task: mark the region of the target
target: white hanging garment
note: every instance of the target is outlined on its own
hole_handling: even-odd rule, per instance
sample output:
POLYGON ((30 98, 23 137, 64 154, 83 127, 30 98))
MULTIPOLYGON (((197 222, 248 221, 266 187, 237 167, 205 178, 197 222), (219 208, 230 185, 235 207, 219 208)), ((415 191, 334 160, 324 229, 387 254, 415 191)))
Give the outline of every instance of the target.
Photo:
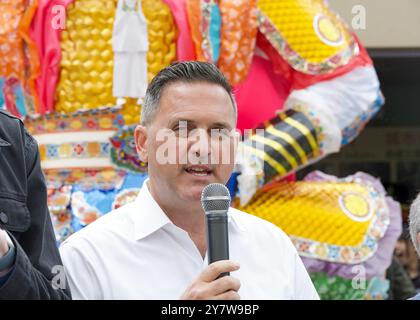
POLYGON ((116 12, 113 29, 113 38, 112 40, 114 55, 113 95, 120 98, 124 97, 139 98, 143 98, 147 88, 147 53, 149 45, 148 43, 147 24, 141 8, 141 0, 119 0, 116 12))

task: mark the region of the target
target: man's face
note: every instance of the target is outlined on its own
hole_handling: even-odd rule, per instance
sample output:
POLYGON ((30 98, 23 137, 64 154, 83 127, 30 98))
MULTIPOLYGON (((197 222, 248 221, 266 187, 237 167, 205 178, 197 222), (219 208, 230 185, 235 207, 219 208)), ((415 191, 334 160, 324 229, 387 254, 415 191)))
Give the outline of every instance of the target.
POLYGON ((416 245, 417 250, 416 250, 420 258, 420 248, 419 250, 420 246, 420 232, 418 233, 417 234, 417 238, 416 236, 417 243, 417 247, 416 245))
POLYGON ((238 135, 234 131, 236 123, 233 107, 228 93, 221 87, 217 85, 203 82, 191 83, 175 82, 164 89, 161 97, 159 110, 150 124, 145 128, 139 126, 136 131, 136 138, 139 154, 143 161, 147 161, 150 180, 150 186, 158 197, 165 197, 165 201, 199 203, 203 188, 210 183, 220 183, 225 184, 228 180, 233 169, 238 135))
POLYGON ((395 251, 396 256, 398 257, 400 262, 402 265, 406 265, 407 263, 407 256, 408 254, 406 242, 403 240, 398 240, 396 244, 395 251))

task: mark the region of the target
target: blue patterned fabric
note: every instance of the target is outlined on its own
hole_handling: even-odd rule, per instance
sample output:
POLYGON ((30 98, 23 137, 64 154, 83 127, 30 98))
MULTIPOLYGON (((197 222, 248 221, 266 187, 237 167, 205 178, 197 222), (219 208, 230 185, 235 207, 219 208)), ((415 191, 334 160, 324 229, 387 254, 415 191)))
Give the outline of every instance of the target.
POLYGON ((220 46, 221 24, 221 15, 219 7, 217 4, 213 4, 211 8, 210 15, 210 39, 212 47, 213 57, 213 63, 217 63, 218 60, 220 55, 220 46))
POLYGON ((3 91, 4 83, 4 78, 0 77, 0 109, 5 109, 5 99, 3 91))

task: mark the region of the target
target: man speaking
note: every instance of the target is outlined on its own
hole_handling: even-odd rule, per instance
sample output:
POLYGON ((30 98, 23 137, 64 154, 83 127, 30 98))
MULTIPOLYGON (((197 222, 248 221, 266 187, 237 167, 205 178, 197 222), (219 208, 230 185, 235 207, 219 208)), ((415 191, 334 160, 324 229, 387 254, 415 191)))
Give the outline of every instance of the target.
POLYGON ((237 107, 229 84, 221 72, 212 64, 200 62, 184 62, 173 64, 159 72, 148 87, 141 115, 141 123, 136 130, 136 140, 138 153, 142 160, 148 163, 149 179, 144 183, 136 201, 113 211, 72 236, 60 248, 73 297, 81 299, 320 299, 291 241, 279 228, 264 220, 232 208, 228 209, 229 260, 222 260, 208 264, 206 232, 206 218, 201 201, 202 190, 208 185, 214 183, 225 184, 231 175, 238 136, 235 132, 237 113, 237 107))

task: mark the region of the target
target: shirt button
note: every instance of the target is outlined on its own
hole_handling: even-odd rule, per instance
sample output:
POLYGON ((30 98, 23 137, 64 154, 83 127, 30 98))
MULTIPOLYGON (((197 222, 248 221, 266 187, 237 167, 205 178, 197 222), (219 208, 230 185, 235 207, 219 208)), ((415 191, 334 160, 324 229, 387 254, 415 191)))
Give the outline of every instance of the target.
POLYGON ((8 216, 3 212, 0 212, 0 222, 4 223, 2 224, 7 224, 9 219, 8 220, 8 216))

